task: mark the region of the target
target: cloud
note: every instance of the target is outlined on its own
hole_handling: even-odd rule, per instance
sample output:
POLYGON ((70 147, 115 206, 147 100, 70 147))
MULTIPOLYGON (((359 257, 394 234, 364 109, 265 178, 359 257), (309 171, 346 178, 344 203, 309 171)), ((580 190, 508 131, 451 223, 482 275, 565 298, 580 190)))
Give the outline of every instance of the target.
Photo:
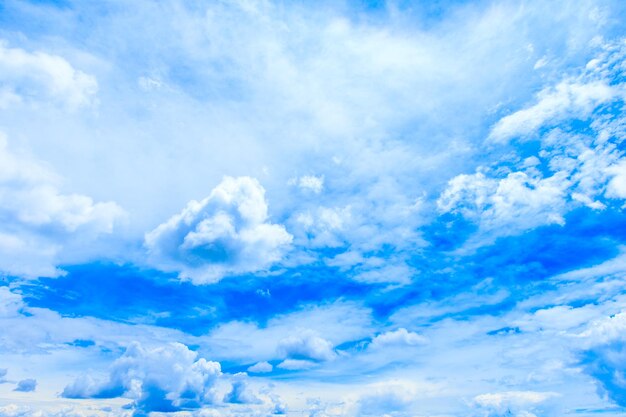
POLYGON ((444 213, 458 213, 478 223, 481 233, 491 238, 519 233, 528 229, 544 225, 564 223, 563 215, 565 211, 565 196, 569 181, 564 174, 556 174, 548 179, 522 172, 513 172, 501 179, 491 178, 480 172, 471 175, 462 174, 449 181, 448 186, 441 195, 437 202, 440 211, 444 213))
POLYGON ((320 194, 324 187, 324 176, 318 176, 308 175, 306 176, 302 176, 298 178, 294 178, 289 181, 289 184, 297 185, 301 189, 305 191, 309 191, 315 194, 320 194))
POLYGON ((269 362, 265 361, 261 361, 249 367, 248 367, 247 371, 253 373, 267 373, 272 372, 273 368, 273 367, 269 362))
POLYGON ((265 270, 280 260, 292 241, 292 237, 283 226, 268 222, 268 208, 265 199, 265 191, 258 181, 249 177, 225 177, 206 199, 199 201, 191 201, 184 210, 145 235, 145 243, 150 255, 151 262, 162 270, 179 272, 181 279, 187 279, 197 284, 204 284, 218 281, 226 275, 260 271, 265 270))
POLYGON ((332 343, 314 334, 315 332, 307 331, 297 335, 290 336, 279 341, 277 350, 279 355, 291 359, 320 361, 328 361, 334 359, 336 356, 332 343))
POLYGON ((370 349, 379 349, 387 347, 402 347, 423 345, 428 343, 428 339, 422 335, 412 332, 407 331, 405 328, 400 328, 396 330, 382 333, 373 338, 369 346, 370 349))
POLYGON ((501 143, 515 137, 523 139, 535 133, 548 122, 555 123, 566 118, 586 118, 599 105, 608 102, 616 96, 619 90, 602 81, 594 81, 583 84, 575 81, 571 82, 563 81, 555 87, 541 91, 537 96, 537 103, 525 109, 517 111, 510 115, 504 117, 495 124, 489 135, 488 140, 501 143))
POLYGON ((482 394, 474 397, 474 404, 479 408, 488 410, 493 416, 504 416, 527 417, 550 415, 554 415, 551 413, 547 414, 546 410, 542 405, 552 399, 559 396, 559 394, 552 392, 518 391, 508 391, 504 392, 482 394))
POLYGON ((11 292, 8 287, 0 287, 0 318, 8 318, 15 317, 19 316, 20 312, 24 306, 21 295, 11 292))
POLYGON ((114 224, 123 217, 124 211, 114 202, 95 202, 89 197, 78 194, 64 194, 59 189, 60 178, 42 163, 30 157, 10 152, 5 135, 0 135, 0 217, 2 221, 0 228, 0 272, 31 278, 42 276, 58 276, 61 272, 56 267, 65 245, 70 245, 76 242, 88 242, 100 234, 108 234, 112 232, 114 224))
POLYGON ((232 380, 232 387, 231 391, 226 394, 223 400, 225 403, 240 404, 258 404, 262 401, 250 390, 246 381, 247 376, 245 373, 241 374, 242 373, 233 375, 232 380))
POLYGON ((35 391, 37 385, 37 381, 34 379, 25 379, 19 381, 14 391, 23 392, 31 392, 35 391))
POLYGON ((190 350, 184 344, 174 343, 154 348, 144 348, 138 343, 134 343, 126 349, 125 353, 111 364, 108 380, 102 382, 94 380, 88 375, 81 376, 63 390, 62 396, 66 398, 112 398, 124 396, 134 399, 133 407, 144 412, 159 411, 165 412, 176 411, 186 408, 199 408, 205 405, 215 404, 220 401, 216 387, 222 374, 220 363, 207 361, 203 358, 197 359, 197 353, 190 350))
POLYGON ((23 102, 30 103, 40 103, 48 100, 68 107, 72 109, 93 104, 98 90, 98 84, 95 77, 76 69, 65 59, 59 56, 40 51, 29 52, 22 49, 9 47, 5 41, 0 41, 0 92, 0 108, 7 108, 23 102))

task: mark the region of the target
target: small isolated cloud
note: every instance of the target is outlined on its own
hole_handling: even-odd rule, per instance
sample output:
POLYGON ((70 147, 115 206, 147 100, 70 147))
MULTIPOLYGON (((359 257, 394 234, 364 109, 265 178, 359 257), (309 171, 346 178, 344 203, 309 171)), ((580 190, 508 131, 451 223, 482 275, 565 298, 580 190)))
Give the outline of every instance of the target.
POLYGON ((133 407, 144 412, 157 411, 176 411, 186 408, 196 409, 204 405, 219 402, 216 387, 222 374, 220 364, 197 357, 197 353, 190 350, 184 344, 174 343, 155 348, 144 348, 138 343, 134 343, 126 349, 125 353, 113 363, 107 381, 96 381, 87 374, 78 378, 64 389, 62 396, 66 398, 112 398, 124 396, 134 400, 133 407))
POLYGON ((25 379, 19 381, 14 391, 23 392, 31 392, 35 391, 37 385, 37 381, 34 379, 25 379))
POLYGON ((226 275, 262 271, 281 260, 292 241, 292 237, 282 225, 275 224, 268 222, 268 209, 265 197, 265 191, 256 179, 248 177, 225 177, 221 183, 202 201, 191 201, 184 210, 146 235, 145 242, 152 263, 162 270, 178 272, 181 278, 200 284, 216 282, 226 275))
POLYGON ((98 83, 94 77, 76 69, 66 60, 59 56, 41 52, 29 52, 22 49, 9 47, 6 42, 0 41, 0 108, 5 108, 23 102, 39 102, 50 101, 72 108, 93 104, 98 88, 98 83))
POLYGON ((336 357, 336 353, 331 342, 316 335, 312 332, 308 331, 298 335, 290 336, 281 340, 278 344, 278 354, 289 359, 302 360, 310 360, 319 362, 332 360, 336 357))
POLYGON ((254 365, 250 366, 247 370, 248 372, 255 373, 267 373, 272 372, 273 368, 273 367, 270 363, 266 361, 261 361, 263 362, 259 362, 254 365))
POLYGON ((429 342, 427 338, 419 334, 409 331, 404 328, 399 328, 398 330, 382 333, 373 338, 371 343, 369 346, 370 349, 380 349, 386 347, 396 347, 417 346, 426 344, 429 342))

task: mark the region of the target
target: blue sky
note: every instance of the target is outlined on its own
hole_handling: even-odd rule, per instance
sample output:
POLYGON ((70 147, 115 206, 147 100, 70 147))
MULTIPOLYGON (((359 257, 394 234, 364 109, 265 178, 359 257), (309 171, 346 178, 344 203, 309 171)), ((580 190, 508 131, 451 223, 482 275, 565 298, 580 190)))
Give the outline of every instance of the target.
POLYGON ((0 417, 226 417, 233 416, 380 417, 505 417, 620 416, 626 412, 626 10, 621 1, 262 1, 4 1, 0 6, 0 417))

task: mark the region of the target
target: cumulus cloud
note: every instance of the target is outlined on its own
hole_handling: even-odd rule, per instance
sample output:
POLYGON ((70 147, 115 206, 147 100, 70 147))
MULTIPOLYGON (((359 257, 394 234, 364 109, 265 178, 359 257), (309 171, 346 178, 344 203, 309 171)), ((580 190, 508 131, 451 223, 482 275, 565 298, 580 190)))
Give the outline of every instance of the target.
POLYGON ((480 172, 471 175, 460 175, 449 181, 448 186, 441 195, 437 202, 439 208, 442 212, 458 213, 477 222, 481 232, 495 236, 519 233, 521 231, 544 225, 564 223, 565 202, 564 198, 568 184, 567 177, 559 173, 549 178, 536 177, 523 172, 514 172, 501 179, 491 178, 480 172))
POLYGON ((313 331, 307 331, 297 335, 290 336, 279 341, 277 350, 280 355, 289 359, 320 361, 327 361, 336 358, 336 353, 331 342, 318 336, 313 331))
POLYGON ((89 240, 101 233, 112 233, 114 223, 124 216, 123 210, 114 202, 94 202, 90 197, 77 194, 64 194, 59 189, 60 178, 41 163, 27 156, 17 154, 10 151, 6 137, 0 134, 0 218, 3 222, 0 226, 0 271, 6 274, 28 277, 47 276, 55 276, 60 273, 55 264, 65 244, 80 240, 89 240))
POLYGON ((37 381, 34 379, 29 379, 31 378, 27 379, 21 380, 17 383, 16 389, 15 387, 14 391, 23 392, 31 392, 35 391, 37 385, 37 381))
POLYGON ((409 331, 404 328, 400 328, 396 330, 382 333, 373 338, 369 347, 371 349, 380 349, 386 347, 398 347, 415 346, 427 344, 428 340, 425 336, 409 331))
POLYGON ((217 387, 222 374, 220 364, 197 357, 197 353, 190 350, 184 344, 174 343, 154 348, 145 348, 136 342, 126 349, 125 353, 111 365, 108 381, 96 381, 88 375, 82 375, 64 389, 62 396, 68 398, 112 398, 124 396, 134 399, 133 408, 144 412, 157 411, 167 412, 180 410, 186 408, 195 408, 219 402, 217 387))
POLYGON ((263 271, 280 260, 292 241, 292 237, 283 226, 269 222, 265 191, 256 179, 248 177, 225 177, 219 185, 202 201, 191 201, 184 210, 145 235, 145 242, 153 265, 167 271, 177 271, 182 279, 187 279, 199 284, 215 282, 226 275, 263 271))
POLYGON ((0 41, 0 94, 0 108, 5 108, 23 102, 34 102, 51 101, 72 108, 93 104, 98 88, 98 83, 94 77, 74 68, 67 60, 59 56, 39 51, 35 52, 29 52, 19 48, 10 48, 5 41, 0 41))

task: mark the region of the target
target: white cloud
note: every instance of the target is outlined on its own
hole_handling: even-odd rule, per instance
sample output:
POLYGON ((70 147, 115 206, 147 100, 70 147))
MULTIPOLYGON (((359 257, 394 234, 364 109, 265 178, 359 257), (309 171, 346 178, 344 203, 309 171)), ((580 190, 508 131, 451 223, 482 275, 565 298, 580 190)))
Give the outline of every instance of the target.
POLYGON ((0 287, 0 318, 6 318, 17 317, 24 306, 21 295, 11 292, 8 287, 0 287))
POLYGON ((59 177, 41 163, 27 156, 16 154, 10 151, 5 137, 0 135, 0 217, 2 221, 0 228, 0 272, 30 278, 40 276, 56 276, 62 272, 55 268, 65 244, 70 245, 75 241, 89 241, 99 234, 112 232, 115 222, 123 217, 124 211, 114 202, 95 202, 89 197, 83 195, 62 193, 59 189, 59 177))
POLYGON ((17 48, 9 48, 6 42, 0 41, 0 91, 0 108, 7 108, 21 102, 42 102, 50 100, 54 103, 59 103, 70 108, 75 108, 92 104, 98 89, 98 83, 94 77, 74 68, 68 61, 59 56, 40 51, 30 52, 17 48))
POLYGON ((247 369, 248 372, 255 373, 267 373, 272 372, 273 368, 273 367, 269 362, 265 361, 261 361, 251 366, 247 369))
POLYGON ((372 334, 372 319, 370 310, 356 303, 338 301, 333 304, 323 305, 307 305, 294 312, 275 316, 262 326, 248 321, 234 321, 221 324, 210 332, 206 341, 210 355, 218 360, 264 361, 287 355, 297 356, 298 349, 308 359, 332 359, 335 355, 334 346, 350 341, 364 338, 372 334), (283 348, 279 347, 282 340, 283 348))
POLYGON ((490 393, 478 395, 474 399, 474 404, 479 407, 487 410, 498 415, 509 415, 517 417, 529 417, 546 415, 546 410, 539 406, 554 398, 559 396, 559 394, 552 392, 518 391, 508 391, 504 392, 490 393))
POLYGON ((289 184, 297 185, 301 189, 305 191, 309 191, 315 194, 320 194, 324 187, 324 176, 319 176, 307 175, 303 176, 289 180, 289 184))
POLYGON ((607 186, 606 195, 609 197, 617 198, 626 199, 626 160, 621 160, 619 163, 614 165, 607 169, 608 173, 612 176, 607 186))
POLYGON ((462 214, 466 218, 476 221, 480 227, 480 232, 490 239, 498 236, 516 234, 527 229, 550 224, 564 224, 565 202, 566 191, 569 184, 567 176, 560 172, 549 178, 532 176, 524 172, 513 172, 502 178, 491 178, 479 172, 472 175, 461 174, 449 181, 448 186, 441 195, 437 202, 440 211, 462 214))
POLYGON ((534 133, 548 122, 557 122, 565 118, 586 118, 598 105, 610 101, 618 92, 615 88, 602 81, 595 81, 583 84, 564 81, 553 88, 544 90, 537 95, 537 104, 516 112, 499 120, 492 129, 488 139, 495 142, 505 142, 514 137, 519 137, 523 139, 534 133))
POLYGON ((145 235, 145 241, 151 261, 156 266, 166 271, 177 271, 182 279, 188 279, 198 284, 216 282, 225 275, 263 271, 282 259, 292 240, 291 236, 282 225, 275 224, 268 222, 268 208, 265 199, 265 191, 256 179, 245 177, 225 177, 219 185, 213 189, 210 195, 201 201, 191 201, 184 210, 145 235))
POLYGON ((307 370, 315 367, 319 364, 314 361, 303 359, 285 359, 276 366, 281 369, 296 371, 307 370))
POLYGON ((279 341, 278 346, 278 352, 281 356, 292 359, 301 359, 317 361, 326 361, 334 359, 336 356, 332 343, 318 336, 309 330, 298 335, 290 336, 279 341))
POLYGON ((134 399, 133 407, 146 412, 155 411, 175 411, 185 408, 199 408, 203 405, 220 402, 217 385, 222 374, 220 363, 207 361, 203 358, 198 359, 196 353, 179 343, 174 343, 154 348, 145 348, 136 342, 127 348, 124 354, 111 365, 108 380, 100 382, 95 380, 88 375, 82 375, 64 389, 62 396, 68 398, 112 398, 124 396, 134 399))
POLYGON ((382 333, 373 338, 371 343, 369 346, 370 349, 379 349, 387 347, 402 347, 423 345, 428 343, 428 338, 414 332, 407 331, 405 328, 400 328, 396 330, 382 333))

